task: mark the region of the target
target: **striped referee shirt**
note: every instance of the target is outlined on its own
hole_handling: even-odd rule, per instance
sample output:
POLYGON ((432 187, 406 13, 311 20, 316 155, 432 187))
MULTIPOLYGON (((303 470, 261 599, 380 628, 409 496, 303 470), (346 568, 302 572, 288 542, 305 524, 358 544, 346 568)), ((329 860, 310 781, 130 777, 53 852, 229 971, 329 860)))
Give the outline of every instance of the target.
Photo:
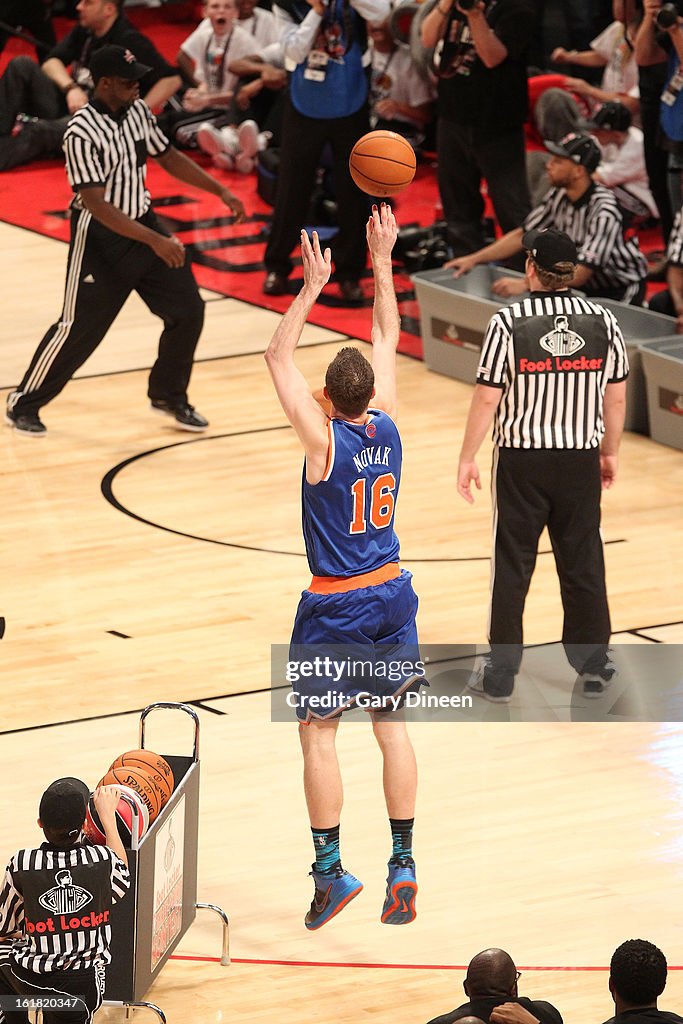
POLYGON ((683 266, 683 210, 679 210, 675 217, 671 233, 669 238, 667 252, 667 257, 669 264, 677 266, 683 266))
POLYGON ((0 938, 15 937, 12 943, 0 943, 0 963, 18 964, 26 969, 41 973, 50 971, 82 969, 110 962, 111 925, 110 921, 111 907, 125 895, 130 885, 129 871, 112 850, 105 846, 78 845, 64 849, 45 843, 38 849, 22 849, 15 854, 7 867, 0 897, 0 938))
POLYGON ((588 449, 598 447, 604 433, 603 400, 607 384, 624 380, 628 374, 628 359, 622 333, 613 314, 595 302, 562 292, 533 292, 529 297, 501 309, 492 317, 484 339, 481 360, 477 373, 477 383, 504 389, 494 424, 494 442, 501 447, 529 449, 588 449))
POLYGON ((592 184, 576 203, 572 201, 563 188, 554 188, 549 191, 543 202, 527 216, 523 230, 551 228, 565 232, 576 244, 578 251, 578 262, 592 270, 592 278, 583 289, 597 295, 606 290, 611 291, 638 284, 646 278, 648 264, 635 239, 624 239, 622 216, 614 194, 603 186, 592 184))
MULTIPOLYGON (((151 197, 146 187, 146 156, 159 157, 168 151, 171 143, 158 126, 156 119, 144 102, 139 98, 128 108, 114 113, 104 104, 93 98, 90 103, 76 112, 69 122, 65 133, 63 145, 69 182, 74 192, 91 187, 104 187, 106 200, 133 219, 139 219, 149 210, 151 197)), ((77 209, 84 209, 78 194, 72 204, 77 209)))

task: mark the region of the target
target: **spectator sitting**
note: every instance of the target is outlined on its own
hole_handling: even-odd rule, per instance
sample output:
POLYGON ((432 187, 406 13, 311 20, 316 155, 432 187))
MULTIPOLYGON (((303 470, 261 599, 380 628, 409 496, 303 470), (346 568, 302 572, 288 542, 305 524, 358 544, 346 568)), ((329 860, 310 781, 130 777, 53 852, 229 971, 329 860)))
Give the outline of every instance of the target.
POLYGON ((0 170, 7 170, 41 157, 61 155, 61 142, 70 115, 87 104, 93 87, 89 69, 92 54, 105 45, 116 44, 130 50, 139 61, 152 69, 140 83, 140 93, 150 108, 160 107, 181 86, 180 78, 147 38, 130 24, 121 12, 123 0, 81 0, 78 4, 79 24, 50 53, 41 69, 28 57, 18 57, 10 61, 0 81, 0 170), (16 134, 12 134, 19 114, 27 118, 16 134))
POLYGON ((635 939, 624 942, 615 950, 610 963, 609 989, 615 1004, 615 1016, 605 1024, 681 1024, 683 1018, 676 1013, 657 1009, 657 1000, 664 990, 667 978, 667 962, 663 952, 647 940, 635 939))
MULTIPOLYGON (((622 215, 615 197, 610 190, 591 180, 600 160, 600 150, 596 141, 587 134, 571 133, 557 143, 547 142, 546 147, 552 155, 546 168, 552 187, 541 204, 531 211, 523 225, 474 253, 451 260, 444 265, 455 268, 455 276, 460 276, 480 264, 508 259, 522 251, 522 236, 527 230, 551 228, 565 232, 577 244, 579 265, 571 285, 591 296, 609 298, 640 305, 644 296, 647 263, 635 239, 625 239, 622 215)), ((526 280, 502 277, 493 284, 493 292, 500 296, 523 294, 527 289, 526 280)))
POLYGON ((249 116, 248 101, 240 116, 234 99, 239 76, 232 70, 235 61, 254 54, 255 44, 253 35, 238 24, 236 0, 205 0, 203 10, 205 17, 196 29, 181 45, 178 61, 185 76, 192 83, 182 98, 183 115, 171 115, 176 125, 176 139, 180 145, 194 144, 214 158, 214 163, 224 169, 237 169, 246 173, 252 169, 257 151, 265 146, 265 138, 259 139, 258 125, 249 116), (245 121, 239 132, 233 127, 240 119, 245 121), (189 116, 194 114, 202 114, 201 122, 189 116))
POLYGON ((518 996, 518 982, 520 975, 510 955, 502 949, 491 948, 477 954, 469 963, 463 987, 469 1000, 448 1013, 432 1019, 428 1024, 451 1024, 476 1017, 486 1022, 493 1020, 492 1013, 496 1007, 511 1000, 528 1011, 542 1024, 562 1024, 561 1014, 552 1004, 518 996))
POLYGON ((177 63, 191 86, 184 95, 182 104, 185 111, 192 113, 213 111, 225 115, 231 108, 237 76, 228 69, 231 62, 254 51, 254 41, 251 34, 237 25, 237 8, 235 0, 205 0, 203 9, 205 17, 194 31, 181 45, 177 63))
POLYGON ((590 116, 590 107, 579 95, 565 89, 565 75, 531 75, 528 80, 529 104, 529 113, 524 126, 527 175, 532 208, 540 203, 550 187, 546 169, 550 155, 545 146, 546 140, 557 141, 578 128, 580 121, 590 116))
MULTIPOLYGON (((636 939, 624 942, 614 952, 610 965, 609 989, 614 1001, 616 1013, 606 1024, 682 1024, 683 1018, 674 1012, 657 1009, 657 1000, 665 988, 667 976, 667 963, 663 953, 653 944, 645 940, 636 939)), ((518 1003, 509 1002, 496 1007, 491 1014, 491 1024, 537 1024, 541 1019, 537 1013, 530 1012, 518 1003)))
POLYGON ((371 110, 370 119, 372 128, 390 130, 402 135, 417 146, 424 140, 424 128, 433 120, 434 106, 434 91, 415 65, 409 47, 397 43, 390 30, 390 19, 379 22, 369 23, 368 30, 372 45, 372 72, 370 94, 371 110))
POLYGON ((627 106, 634 117, 639 111, 638 69, 634 54, 633 41, 641 18, 636 13, 634 0, 613 0, 613 22, 597 37, 590 43, 590 49, 579 52, 558 47, 552 53, 551 60, 558 64, 573 64, 585 67, 605 67, 601 84, 598 88, 579 78, 566 77, 565 86, 587 99, 593 109, 605 102, 618 101, 627 106))
POLYGON ((41 63, 45 60, 48 53, 55 45, 56 39, 51 19, 51 4, 46 3, 42 0, 11 0, 0 5, 0 16, 6 28, 0 29, 0 53, 3 49, 12 32, 8 29, 21 27, 24 33, 29 33, 34 38, 37 59, 41 63))
POLYGON ((595 181, 611 189, 628 219, 638 218, 644 220, 658 217, 658 210, 650 190, 644 155, 643 134, 640 128, 632 126, 630 112, 625 105, 615 102, 604 103, 591 121, 583 124, 597 139, 602 151, 602 159, 594 175, 595 181))

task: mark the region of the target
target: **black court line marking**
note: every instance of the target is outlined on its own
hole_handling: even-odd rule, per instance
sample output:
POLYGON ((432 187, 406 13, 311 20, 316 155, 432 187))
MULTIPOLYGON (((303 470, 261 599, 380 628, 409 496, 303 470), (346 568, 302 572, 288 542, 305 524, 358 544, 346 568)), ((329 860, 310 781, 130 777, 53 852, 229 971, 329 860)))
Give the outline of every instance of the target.
MULTIPOLYGON (((165 526, 138 514, 121 503, 113 493, 113 484, 118 474, 132 464, 150 456, 187 445, 263 433, 292 429, 289 424, 274 426, 214 435, 176 442, 139 453, 118 464, 108 471, 101 481, 101 491, 106 501, 119 511, 140 523, 173 535, 193 540, 233 549, 288 557, 305 558, 305 552, 300 552, 235 543, 197 535, 165 526)), ((408 556, 401 560, 408 564, 425 564, 490 562, 490 555, 483 556, 417 558, 408 556)), ((627 543, 625 538, 604 542, 611 545, 627 543)), ((552 550, 538 551, 539 556, 551 554, 552 550)))
MULTIPOLYGON (((65 726, 128 716, 141 713, 144 708, 135 708, 126 710, 95 715, 4 730, 0 730, 0 736, 20 734, 65 726)), ((208 703, 291 689, 287 683, 276 686, 267 686, 256 689, 201 697, 193 699, 186 699, 180 702, 195 706, 218 715, 228 717, 222 712, 206 707, 208 703)), ((636 627, 621 631, 612 637, 630 633, 635 634, 663 626, 683 625, 683 620, 674 622, 636 627)), ((470 660, 477 657, 477 653, 432 660, 427 664, 432 666, 470 660)), ((554 646, 554 643, 525 644, 523 649, 528 650, 548 646, 554 646)))
POLYGON ((208 706, 204 704, 202 700, 193 700, 186 703, 197 708, 218 716, 226 716, 226 713, 222 711, 208 706))
POLYGON ((132 638, 131 636, 123 633, 116 630, 107 630, 106 632, 110 635, 120 638, 128 639, 132 638))
POLYGON ((649 642, 659 644, 663 643, 664 641, 655 638, 647 635, 638 629, 631 629, 624 631, 627 633, 638 637, 642 639, 645 639, 649 642))

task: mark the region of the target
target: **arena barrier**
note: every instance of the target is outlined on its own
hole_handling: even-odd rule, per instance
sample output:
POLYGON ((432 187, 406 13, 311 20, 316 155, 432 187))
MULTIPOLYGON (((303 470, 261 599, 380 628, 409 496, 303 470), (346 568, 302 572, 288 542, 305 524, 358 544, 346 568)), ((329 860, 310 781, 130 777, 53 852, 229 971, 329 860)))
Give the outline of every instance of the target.
MULTIPOLYGON (((507 301, 492 294, 490 285, 501 276, 518 277, 522 276, 499 267, 485 265, 476 267, 468 274, 455 280, 452 270, 442 268, 419 272, 412 276, 420 309, 421 331, 425 362, 430 370, 474 384, 483 338, 489 319, 498 308, 524 297, 518 295, 507 301)), ((651 339, 674 340, 675 325, 672 318, 642 308, 607 299, 597 301, 613 312, 622 330, 627 348, 630 366, 627 388, 626 429, 646 434, 649 432, 646 387, 640 351, 641 345, 651 339)))

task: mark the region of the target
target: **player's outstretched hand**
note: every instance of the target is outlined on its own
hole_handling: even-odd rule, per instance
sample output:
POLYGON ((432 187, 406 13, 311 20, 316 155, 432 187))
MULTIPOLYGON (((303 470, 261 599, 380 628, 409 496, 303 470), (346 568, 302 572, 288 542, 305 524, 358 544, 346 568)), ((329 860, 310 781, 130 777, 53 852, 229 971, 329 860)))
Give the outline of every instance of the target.
POLYGON ((103 824, 114 819, 116 810, 121 796, 121 791, 116 787, 98 787, 93 794, 93 802, 103 824))
POLYGON ((331 251, 329 247, 322 251, 317 231, 312 231, 312 242, 305 230, 301 230, 301 252, 304 274, 304 285, 313 288, 319 293, 330 278, 331 270, 331 251))
POLYGON ((444 264, 444 268, 453 269, 455 278, 458 278, 468 273, 478 265, 478 261, 474 253, 463 256, 456 257, 448 261, 444 264))
POLYGON ((227 188, 223 188, 220 193, 220 197, 224 204, 230 208, 235 216, 235 223, 242 223, 245 219, 245 209, 241 200, 230 192, 227 188))
POLYGON ((379 257, 390 257, 398 234, 398 226, 392 209, 389 204, 381 203, 380 207, 373 205, 371 214, 366 225, 366 237, 372 258, 379 257))
POLYGON ((459 495, 470 504, 474 504, 474 498, 471 492, 471 484, 474 483, 478 490, 481 490, 481 483, 479 471, 475 460, 461 460, 458 467, 457 488, 459 495))
POLYGON ((521 279, 506 277, 501 277, 491 285, 491 291, 496 295, 502 297, 510 297, 526 293, 528 290, 526 279, 521 279))

